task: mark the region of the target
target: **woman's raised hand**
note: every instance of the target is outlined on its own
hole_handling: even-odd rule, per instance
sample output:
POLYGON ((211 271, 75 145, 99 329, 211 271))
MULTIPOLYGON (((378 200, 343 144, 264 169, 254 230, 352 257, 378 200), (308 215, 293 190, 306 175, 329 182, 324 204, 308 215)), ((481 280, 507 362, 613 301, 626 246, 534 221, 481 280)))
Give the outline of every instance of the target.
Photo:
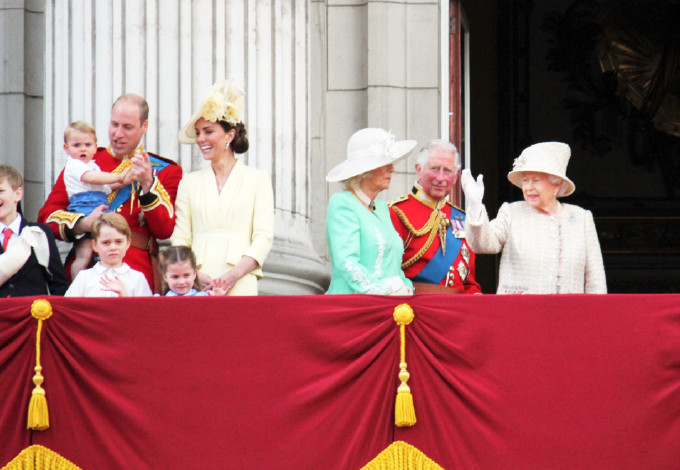
POLYGON ((463 169, 461 177, 461 185, 466 199, 468 216, 475 220, 479 220, 481 217, 483 204, 482 201, 484 193, 483 175, 479 174, 476 181, 468 169, 463 169))

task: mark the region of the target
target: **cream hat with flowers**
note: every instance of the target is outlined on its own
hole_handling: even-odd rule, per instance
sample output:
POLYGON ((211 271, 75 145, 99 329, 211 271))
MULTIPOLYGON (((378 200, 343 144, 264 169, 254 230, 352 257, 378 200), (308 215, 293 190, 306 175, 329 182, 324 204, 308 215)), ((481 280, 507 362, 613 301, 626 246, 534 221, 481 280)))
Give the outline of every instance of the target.
POLYGON ((178 137, 179 142, 186 144, 191 144, 195 143, 196 134, 195 129, 195 124, 198 119, 203 118, 210 122, 225 121, 233 125, 235 125, 241 122, 244 104, 244 92, 234 85, 234 80, 218 80, 210 89, 199 109, 191 118, 187 124, 179 130, 178 137))
POLYGON ((525 149, 514 161, 512 171, 508 173, 508 180, 517 187, 522 187, 522 172, 539 172, 557 176, 563 180, 558 191, 557 197, 567 196, 573 193, 575 189, 575 185, 566 175, 566 170, 571 154, 569 145, 559 142, 546 142, 535 144, 525 149))
POLYGON ((347 142, 347 158, 331 170, 326 177, 326 182, 340 182, 383 166, 395 163, 409 154, 418 143, 413 140, 396 141, 392 133, 379 128, 365 128, 354 133, 347 142))

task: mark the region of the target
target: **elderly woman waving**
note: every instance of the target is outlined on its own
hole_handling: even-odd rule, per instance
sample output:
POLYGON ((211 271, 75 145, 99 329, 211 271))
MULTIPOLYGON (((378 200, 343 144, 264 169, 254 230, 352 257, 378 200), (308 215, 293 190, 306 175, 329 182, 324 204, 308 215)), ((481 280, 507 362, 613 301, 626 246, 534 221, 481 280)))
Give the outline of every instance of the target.
POLYGON ((407 156, 417 143, 409 140, 395 142, 393 134, 379 128, 367 128, 358 131, 350 137, 347 147, 347 159, 330 171, 326 178, 327 182, 342 182, 345 190, 335 194, 330 199, 327 212, 326 233, 331 262, 331 283, 327 294, 347 294, 356 293, 408 295, 412 294, 412 282, 405 277, 401 267, 403 252, 403 242, 392 225, 387 204, 381 200, 376 200, 378 193, 389 187, 395 162, 407 156))
POLYGON ((575 186, 566 175, 566 169, 571 153, 569 146, 558 142, 547 142, 533 145, 524 150, 514 163, 513 170, 507 175, 510 182, 523 190, 524 201, 502 204, 496 219, 490 222, 482 200, 484 189, 481 174, 475 182, 468 169, 463 171, 462 184, 468 205, 466 228, 467 241, 475 252, 491 254, 502 252, 497 294, 607 293, 602 257, 593 219, 591 212, 574 205, 560 203, 557 198, 567 196, 574 192, 575 186))

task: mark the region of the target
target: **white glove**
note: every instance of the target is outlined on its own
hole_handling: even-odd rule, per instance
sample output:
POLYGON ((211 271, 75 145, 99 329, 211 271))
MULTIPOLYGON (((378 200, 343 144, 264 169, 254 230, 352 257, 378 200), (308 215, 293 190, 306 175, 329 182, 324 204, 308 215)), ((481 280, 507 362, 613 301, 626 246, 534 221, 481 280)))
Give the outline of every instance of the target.
POLYGON ((403 281, 400 276, 394 276, 383 280, 390 286, 387 296, 388 295, 412 295, 413 293, 412 288, 406 285, 403 281))
POLYGON ((483 175, 479 174, 476 181, 475 180, 468 169, 463 169, 461 177, 461 185, 465 195, 467 206, 467 215, 473 220, 477 221, 481 219, 483 205, 482 201, 484 193, 483 175))
POLYGON ((392 295, 413 295, 413 289, 405 284, 402 284, 402 286, 391 294, 392 295))

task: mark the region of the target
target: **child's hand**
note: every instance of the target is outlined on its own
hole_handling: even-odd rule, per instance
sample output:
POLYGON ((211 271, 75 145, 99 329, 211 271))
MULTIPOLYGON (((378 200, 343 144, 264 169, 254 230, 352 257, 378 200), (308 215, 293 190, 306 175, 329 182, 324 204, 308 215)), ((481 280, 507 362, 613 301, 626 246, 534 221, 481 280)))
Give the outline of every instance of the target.
POLYGON ((101 277, 100 282, 102 285, 104 291, 110 291, 118 293, 122 297, 128 296, 126 288, 124 284, 117 276, 113 275, 109 277, 105 275, 101 277))
POLYGON ((119 182, 124 186, 126 186, 132 183, 133 181, 131 170, 131 168, 127 168, 127 169, 123 171, 120 175, 120 177, 119 182))
POLYGON ((218 278, 213 281, 212 289, 208 291, 208 295, 215 296, 224 296, 229 292, 230 288, 227 287, 227 282, 223 279, 218 278))

